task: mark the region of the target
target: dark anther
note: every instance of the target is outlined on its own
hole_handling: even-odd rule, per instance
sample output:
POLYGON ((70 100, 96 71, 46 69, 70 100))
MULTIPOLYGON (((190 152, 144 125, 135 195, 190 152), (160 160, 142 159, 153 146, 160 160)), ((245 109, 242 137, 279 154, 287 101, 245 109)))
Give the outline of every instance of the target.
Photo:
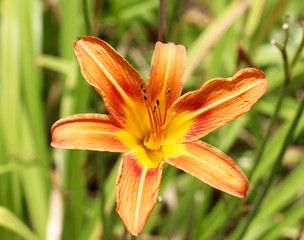
POLYGON ((167 93, 168 95, 171 91, 170 87, 167 91, 167 93))
POLYGON ((157 111, 156 110, 156 106, 153 107, 153 112, 157 111))
POLYGON ((144 95, 144 100, 147 101, 147 97, 148 96, 144 95))
POLYGON ((143 90, 143 83, 140 84, 140 89, 143 90))
POLYGON ((157 98, 156 103, 159 107, 160 103, 159 98, 158 100, 157 98))

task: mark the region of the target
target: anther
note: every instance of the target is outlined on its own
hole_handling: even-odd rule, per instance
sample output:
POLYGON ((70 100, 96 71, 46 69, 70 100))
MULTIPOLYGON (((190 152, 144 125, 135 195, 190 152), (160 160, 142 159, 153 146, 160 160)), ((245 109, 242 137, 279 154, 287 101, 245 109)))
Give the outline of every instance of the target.
POLYGON ((170 87, 167 91, 167 95, 169 95, 171 91, 170 87))
POLYGON ((160 104, 160 102, 158 98, 156 101, 157 106, 161 105, 160 104))

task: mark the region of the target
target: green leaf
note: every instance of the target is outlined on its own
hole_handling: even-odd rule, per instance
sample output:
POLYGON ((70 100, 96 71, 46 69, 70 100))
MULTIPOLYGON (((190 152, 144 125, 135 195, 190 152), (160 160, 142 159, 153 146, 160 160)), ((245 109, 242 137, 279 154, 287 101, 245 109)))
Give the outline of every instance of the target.
POLYGON ((36 234, 29 228, 14 214, 9 210, 7 208, 1 207, 0 208, 0 226, 1 226, 10 230, 16 233, 22 237, 28 240, 38 240, 38 238, 36 234))

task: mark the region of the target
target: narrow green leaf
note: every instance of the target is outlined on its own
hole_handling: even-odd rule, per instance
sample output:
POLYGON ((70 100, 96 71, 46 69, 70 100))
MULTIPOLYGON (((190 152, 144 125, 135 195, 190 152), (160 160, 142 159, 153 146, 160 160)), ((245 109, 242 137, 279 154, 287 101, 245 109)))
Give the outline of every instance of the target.
POLYGON ((37 57, 37 64, 42 67, 49 69, 56 72, 68 75, 71 71, 71 67, 72 61, 54 56, 50 55, 39 55, 41 56, 37 57))
POLYGON ((38 239, 37 235, 20 220, 16 215, 6 208, 2 207, 0 207, 0 226, 4 227, 16 233, 25 239, 30 240, 38 240, 38 239))
POLYGON ((197 38, 192 44, 190 48, 188 49, 187 54, 187 61, 186 65, 187 65, 186 71, 184 77, 184 81, 187 81, 193 73, 204 57, 213 45, 220 40, 223 35, 227 30, 241 15, 245 13, 245 12, 248 7, 247 3, 244 1, 235 0, 227 7, 225 11, 212 22, 197 38))
MULTIPOLYGON (((281 220, 279 220, 274 224, 271 224, 271 228, 266 231, 264 235, 262 235, 260 239, 268 240, 277 239, 281 239, 284 234, 284 232, 287 232, 287 229, 295 225, 295 228, 300 229, 301 220, 303 220, 304 210, 304 203, 303 201, 296 204, 286 211, 281 215, 278 216, 279 219, 281 218, 281 220), (298 223, 298 227, 296 224, 298 223)), ((297 237, 299 233, 296 233, 296 236, 290 236, 290 239, 294 238, 292 237, 297 237)), ((284 235, 287 237, 289 236, 284 235)))
POLYGON ((304 162, 300 163, 290 174, 285 177, 287 178, 282 179, 280 184, 271 188, 271 190, 268 194, 268 196, 263 203, 260 211, 256 217, 253 221, 252 225, 248 231, 245 237, 250 236, 256 238, 260 238, 262 234, 266 233, 273 225, 271 219, 273 219, 275 214, 278 214, 286 208, 288 209, 293 202, 302 192, 303 195, 303 177, 302 177, 304 170, 304 162), (266 226, 266 222, 271 223, 266 226), (263 228, 260 226, 263 225, 263 228))
POLYGON ((266 1, 264 0, 251 0, 250 3, 250 9, 247 23, 245 29, 245 35, 249 40, 250 38, 258 27, 260 23, 261 17, 262 19, 262 14, 265 7, 266 1))
POLYGON ((15 171, 16 169, 16 168, 15 164, 11 163, 11 164, 0 165, 0 175, 3 174, 8 173, 12 171, 15 171))

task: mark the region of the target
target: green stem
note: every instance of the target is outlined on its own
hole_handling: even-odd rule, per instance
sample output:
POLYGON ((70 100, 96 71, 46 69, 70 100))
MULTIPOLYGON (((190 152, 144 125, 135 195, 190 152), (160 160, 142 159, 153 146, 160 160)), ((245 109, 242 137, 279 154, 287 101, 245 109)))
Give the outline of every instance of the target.
POLYGON ((290 70, 291 71, 293 70, 298 60, 301 55, 301 53, 304 47, 304 27, 303 25, 303 30, 302 39, 300 44, 293 59, 291 63, 290 70))
POLYGON ((85 24, 86 30, 86 34, 89 35, 91 34, 91 26, 89 18, 87 4, 86 0, 82 0, 83 13, 85 24))
POLYGON ((103 240, 107 240, 111 239, 111 234, 110 225, 108 217, 105 212, 105 188, 104 184, 105 180, 105 161, 99 161, 98 164, 99 172, 98 170, 99 176, 99 183, 100 201, 100 207, 101 221, 103 225, 103 234, 102 238, 103 240))
POLYGON ((175 39, 174 33, 175 29, 174 24, 178 23, 178 12, 181 8, 180 4, 181 5, 183 1, 177 0, 173 0, 175 1, 170 1, 170 6, 168 6, 167 13, 168 19, 167 24, 167 28, 166 32, 168 40, 170 41, 174 41, 175 39))
POLYGON ((158 40, 162 42, 166 42, 166 0, 159 0, 159 23, 158 36, 158 40))
POLYGON ((301 117, 303 113, 304 107, 304 98, 303 95, 300 103, 293 121, 290 127, 280 152, 278 156, 264 185, 262 191, 258 194, 253 206, 253 209, 247 217, 243 225, 240 233, 236 239, 242 240, 246 232, 252 221, 258 212, 262 202, 270 187, 275 175, 281 166, 281 163, 283 159, 285 153, 288 146, 292 140, 293 134, 301 117))
POLYGON ((105 0, 95 0, 94 3, 93 14, 92 21, 91 34, 95 36, 99 35, 98 34, 98 19, 99 21, 98 17, 101 13, 103 7, 104 1, 105 0))
POLYGON ((231 222, 231 219, 233 215, 236 211, 236 210, 240 203, 240 199, 234 198, 230 201, 229 200, 229 205, 227 207, 228 210, 227 211, 225 220, 222 226, 217 232, 216 236, 215 236, 214 240, 218 240, 223 239, 223 235, 225 230, 226 230, 228 226, 231 222))
POLYGON ((285 85, 289 84, 291 76, 291 72, 289 67, 289 63, 287 51, 287 45, 289 37, 289 27, 287 23, 286 22, 287 26, 285 29, 283 26, 283 30, 285 30, 285 40, 283 46, 284 47, 280 47, 277 43, 278 48, 281 52, 283 60, 284 71, 285 77, 285 85))

